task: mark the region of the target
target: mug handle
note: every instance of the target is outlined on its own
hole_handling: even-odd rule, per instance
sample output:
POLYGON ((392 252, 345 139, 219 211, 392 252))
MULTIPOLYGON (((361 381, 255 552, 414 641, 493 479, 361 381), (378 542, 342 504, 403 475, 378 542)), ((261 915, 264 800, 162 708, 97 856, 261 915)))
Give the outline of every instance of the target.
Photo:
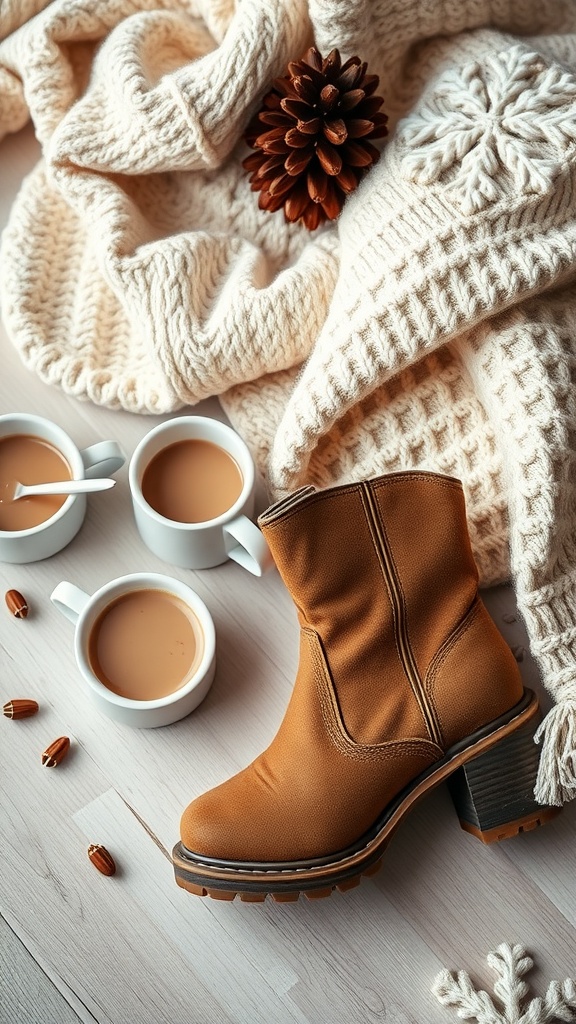
POLYGON ((50 599, 62 614, 67 618, 75 625, 81 613, 90 599, 90 596, 73 584, 66 581, 61 581, 56 587, 50 596, 50 599))
POLYGON ((271 568, 274 564, 270 550, 263 535, 256 525, 244 515, 240 515, 223 527, 224 540, 227 556, 256 576, 261 576, 271 568))
POLYGON ((106 477, 114 473, 122 467, 126 460, 123 451, 115 441, 101 441, 81 450, 80 454, 84 464, 85 478, 90 479, 97 477, 106 477))

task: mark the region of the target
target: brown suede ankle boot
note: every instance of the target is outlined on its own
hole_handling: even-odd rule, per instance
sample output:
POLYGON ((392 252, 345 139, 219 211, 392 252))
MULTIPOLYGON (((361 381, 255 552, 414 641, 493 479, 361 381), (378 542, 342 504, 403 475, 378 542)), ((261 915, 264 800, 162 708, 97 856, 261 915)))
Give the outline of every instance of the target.
POLYGON ((463 491, 459 481, 431 473, 406 472, 321 491, 305 487, 274 505, 259 520, 283 579, 296 604, 301 628, 300 664, 294 690, 281 727, 268 749, 239 774, 195 800, 182 815, 181 840, 173 852, 177 884, 196 894, 261 902, 268 893, 279 901, 296 900, 301 891, 311 898, 354 887, 363 875, 375 871, 391 835, 417 799, 447 778, 463 827, 488 842, 537 826, 557 812, 535 804, 532 793, 540 755, 532 738, 540 716, 535 695, 524 691, 516 662, 478 596, 478 578, 467 532, 463 491))

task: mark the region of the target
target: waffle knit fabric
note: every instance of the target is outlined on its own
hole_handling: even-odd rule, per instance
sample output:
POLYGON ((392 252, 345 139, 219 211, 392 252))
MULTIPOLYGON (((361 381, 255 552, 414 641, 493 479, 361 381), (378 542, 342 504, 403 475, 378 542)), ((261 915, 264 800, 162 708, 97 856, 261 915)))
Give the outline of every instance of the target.
POLYGON ((557 805, 576 795, 576 7, 567 0, 231 0, 4 0, 0 10, 0 133, 15 131, 32 117, 44 158, 23 184, 2 240, 1 299, 7 330, 28 366, 73 396, 133 411, 164 413, 216 393, 254 453, 275 498, 308 481, 323 486, 399 469, 424 468, 458 476, 464 483, 472 541, 483 584, 513 577, 534 654, 555 703, 539 734, 543 745, 537 797, 557 805), (244 129, 270 84, 313 40, 324 54, 337 45, 344 58, 357 52, 379 76, 392 131, 379 162, 350 197, 338 221, 313 233, 259 210, 242 167, 244 129))

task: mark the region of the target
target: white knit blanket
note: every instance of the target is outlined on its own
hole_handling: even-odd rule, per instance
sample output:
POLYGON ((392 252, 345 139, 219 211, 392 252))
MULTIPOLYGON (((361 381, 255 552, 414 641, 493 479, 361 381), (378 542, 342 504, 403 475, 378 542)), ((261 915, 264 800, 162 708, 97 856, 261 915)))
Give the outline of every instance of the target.
POLYGON ((576 794, 576 301, 576 5, 570 0, 427 0, 132 0, 2 0, 0 7, 0 134, 18 130, 31 116, 45 157, 23 185, 2 241, 1 299, 7 330, 28 366, 72 395, 132 411, 163 413, 215 393, 252 448, 275 497, 306 481, 324 485, 399 469, 424 468, 455 475, 464 482, 472 543, 485 584, 513 576, 535 655, 557 704, 546 721, 539 797, 558 804, 576 794), (241 163, 247 151, 241 135, 268 87, 313 40, 323 53, 337 45, 344 58, 356 52, 379 77, 392 132, 379 161, 347 201, 339 219, 314 233, 259 210, 241 163))

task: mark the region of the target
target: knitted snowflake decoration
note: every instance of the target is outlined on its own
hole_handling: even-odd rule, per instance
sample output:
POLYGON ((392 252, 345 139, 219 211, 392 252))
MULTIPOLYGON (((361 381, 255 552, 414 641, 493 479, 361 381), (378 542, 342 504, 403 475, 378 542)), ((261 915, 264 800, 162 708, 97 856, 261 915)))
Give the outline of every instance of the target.
POLYGON ((533 968, 533 961, 520 945, 511 946, 504 943, 494 952, 488 953, 487 962, 500 976, 493 987, 503 1006, 500 1012, 487 992, 475 990, 467 973, 459 971, 456 980, 446 969, 439 973, 435 980, 432 990, 442 1004, 455 1007, 460 1018, 476 1021, 480 1024, 546 1024, 553 1021, 576 1022, 576 982, 568 978, 563 982, 551 981, 544 998, 533 998, 524 1008, 521 1004, 528 992, 528 986, 521 978, 533 968))
POLYGON ((504 195, 511 185, 527 193, 542 193, 548 188, 576 140, 576 79, 558 65, 546 66, 541 56, 516 45, 510 49, 487 57, 483 64, 476 62, 448 71, 438 82, 434 92, 422 108, 404 121, 399 132, 400 141, 409 148, 402 161, 402 169, 406 176, 425 185, 447 177, 449 191, 466 215, 477 212, 504 195))

